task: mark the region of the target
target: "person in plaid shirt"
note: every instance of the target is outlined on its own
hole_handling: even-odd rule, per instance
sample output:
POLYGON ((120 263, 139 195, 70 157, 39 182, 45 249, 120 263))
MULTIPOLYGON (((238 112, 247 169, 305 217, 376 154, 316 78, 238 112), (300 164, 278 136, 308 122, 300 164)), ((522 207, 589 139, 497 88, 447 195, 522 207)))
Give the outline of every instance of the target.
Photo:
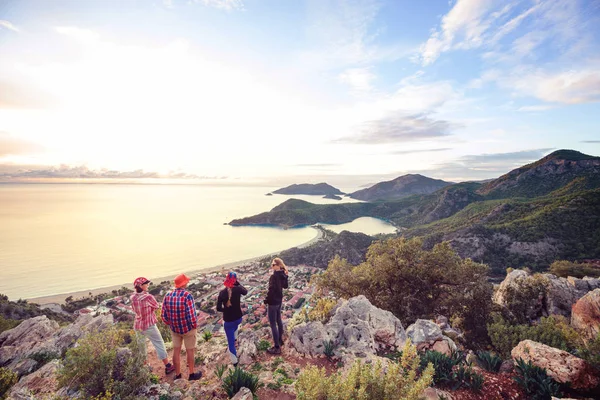
POLYGON ((194 300, 191 294, 186 289, 187 285, 191 279, 184 274, 180 274, 174 279, 175 289, 166 294, 163 300, 162 311, 161 316, 164 322, 170 327, 174 350, 173 355, 173 361, 176 371, 176 375, 175 379, 181 379, 181 353, 182 343, 185 344, 187 360, 189 372, 189 380, 199 380, 203 374, 199 371, 194 373, 195 363, 195 353, 197 326, 197 320, 194 300))
MULTIPOLYGON (((139 277, 134 282, 134 287, 137 292, 130 297, 133 311, 135 312, 135 316, 134 329, 150 340, 156 350, 157 356, 161 359, 165 366, 165 375, 175 371, 175 367, 168 361, 168 356, 163 339, 157 326, 157 318, 154 311, 160 307, 153 295, 148 292, 148 287, 151 282, 147 279, 143 277, 139 277)), ((144 346, 144 354, 145 352, 145 338, 142 342, 144 346)))

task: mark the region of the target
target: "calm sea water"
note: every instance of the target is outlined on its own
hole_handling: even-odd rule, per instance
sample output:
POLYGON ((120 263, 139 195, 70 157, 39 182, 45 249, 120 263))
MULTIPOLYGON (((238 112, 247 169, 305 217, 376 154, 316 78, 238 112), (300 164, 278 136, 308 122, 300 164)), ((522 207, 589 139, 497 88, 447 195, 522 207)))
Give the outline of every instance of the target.
MULTIPOLYGON (((254 187, 224 187, 181 185, 26 184, 22 185, 0 185, 0 292, 12 299, 37 297, 122 284, 133 281, 139 275, 150 278, 188 272, 271 253, 305 243, 316 236, 316 231, 309 227, 287 230, 265 227, 233 227, 223 224, 233 219, 252 215, 269 210, 290 197, 278 195, 264 196, 276 188, 254 187)), ((395 231, 392 226, 382 221, 370 218, 362 218, 351 223, 333 227, 337 232, 346 229, 370 234, 395 231)), ((289 196, 317 203, 336 203, 316 196, 289 196)))

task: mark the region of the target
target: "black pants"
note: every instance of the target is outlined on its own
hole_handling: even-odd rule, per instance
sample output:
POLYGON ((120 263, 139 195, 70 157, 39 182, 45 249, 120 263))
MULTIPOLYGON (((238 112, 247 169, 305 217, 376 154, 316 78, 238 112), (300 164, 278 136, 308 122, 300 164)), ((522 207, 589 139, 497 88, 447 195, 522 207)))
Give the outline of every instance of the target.
POLYGON ((284 332, 283 329, 283 324, 281 316, 281 310, 282 304, 276 305, 268 305, 268 317, 272 333, 275 348, 276 347, 280 347, 281 339, 284 332))

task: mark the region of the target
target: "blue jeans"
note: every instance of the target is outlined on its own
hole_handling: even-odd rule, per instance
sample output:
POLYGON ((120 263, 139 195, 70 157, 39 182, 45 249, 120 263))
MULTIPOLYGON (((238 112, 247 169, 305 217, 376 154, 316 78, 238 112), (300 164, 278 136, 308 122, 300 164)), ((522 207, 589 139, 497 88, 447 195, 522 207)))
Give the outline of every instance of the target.
POLYGON ((280 347, 282 337, 284 332, 283 328, 283 324, 281 314, 281 310, 282 304, 276 305, 268 305, 268 317, 271 329, 274 342, 274 347, 280 347))
MULTIPOLYGON (((157 355, 160 360, 164 360, 168 357, 164 342, 159 330, 156 324, 155 324, 143 331, 139 331, 142 335, 149 339, 153 345, 156 351, 157 355)), ((143 343, 145 349, 145 339, 143 343)))
POLYGON ((237 358, 233 358, 238 356, 237 355, 235 344, 236 331, 237 331, 240 324, 242 322, 242 318, 237 319, 239 320, 228 322, 224 322, 224 328, 228 342, 228 346, 229 352, 233 355, 232 360, 234 363, 237 362, 237 358))

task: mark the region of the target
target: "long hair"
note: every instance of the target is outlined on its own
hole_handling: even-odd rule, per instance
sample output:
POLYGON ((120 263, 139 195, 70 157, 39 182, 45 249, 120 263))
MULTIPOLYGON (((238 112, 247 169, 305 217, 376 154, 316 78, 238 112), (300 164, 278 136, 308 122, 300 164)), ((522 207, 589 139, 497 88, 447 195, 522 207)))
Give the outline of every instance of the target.
POLYGON ((281 258, 278 257, 273 259, 272 264, 275 264, 281 268, 286 274, 288 273, 288 269, 287 267, 281 258))
POLYGON ((231 307, 232 288, 228 287, 227 289, 228 295, 228 299, 226 305, 226 307, 231 307))

